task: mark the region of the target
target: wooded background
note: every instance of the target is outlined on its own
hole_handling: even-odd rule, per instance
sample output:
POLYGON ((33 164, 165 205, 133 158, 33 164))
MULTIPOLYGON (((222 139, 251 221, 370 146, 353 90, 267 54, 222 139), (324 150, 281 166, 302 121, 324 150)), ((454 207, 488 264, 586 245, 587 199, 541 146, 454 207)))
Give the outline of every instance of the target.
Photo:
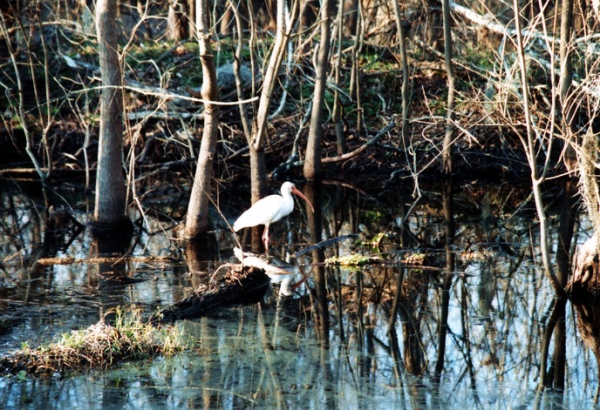
POLYGON ((410 176, 418 191, 419 175, 432 167, 449 176, 461 172, 456 154, 472 148, 521 155, 529 167, 538 212, 544 213, 542 185, 549 176, 566 175, 571 196, 581 187, 593 220, 600 220, 596 206, 589 206, 599 198, 594 178, 597 143, 599 2, 513 1, 418 2, 368 1, 215 1, 123 2, 7 1, 0 6, 0 63, 2 164, 9 169, 32 167, 44 183, 58 171, 75 170, 85 173, 87 187, 96 173, 96 222, 121 224, 129 196, 135 204, 147 176, 190 162, 197 163, 186 228, 187 237, 196 237, 206 231, 214 164, 233 173, 229 166, 249 153, 253 202, 266 194, 267 175, 279 177, 301 168, 305 179, 314 180, 368 155, 375 146, 381 151, 368 160, 388 168, 390 180, 400 173, 410 176))

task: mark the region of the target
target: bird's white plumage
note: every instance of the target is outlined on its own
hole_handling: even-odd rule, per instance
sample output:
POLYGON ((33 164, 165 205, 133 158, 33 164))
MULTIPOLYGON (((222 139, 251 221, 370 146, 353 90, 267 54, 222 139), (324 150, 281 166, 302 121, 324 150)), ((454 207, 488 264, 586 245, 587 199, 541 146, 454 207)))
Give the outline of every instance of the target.
POLYGON ((299 191, 296 189, 294 184, 290 182, 285 182, 281 187, 281 195, 270 195, 256 202, 235 221, 233 228, 236 232, 244 228, 260 225, 265 225, 262 238, 265 248, 268 253, 269 233, 269 225, 288 215, 293 211, 294 207, 293 193, 303 198, 314 212, 312 205, 308 199, 299 191))
POLYGON ((268 225, 273 222, 275 222, 288 215, 294 210, 294 201, 292 195, 292 191, 294 188, 294 184, 290 182, 285 182, 281 188, 282 195, 271 195, 261 199, 254 204, 235 221, 233 228, 236 232, 244 228, 260 225, 268 225))

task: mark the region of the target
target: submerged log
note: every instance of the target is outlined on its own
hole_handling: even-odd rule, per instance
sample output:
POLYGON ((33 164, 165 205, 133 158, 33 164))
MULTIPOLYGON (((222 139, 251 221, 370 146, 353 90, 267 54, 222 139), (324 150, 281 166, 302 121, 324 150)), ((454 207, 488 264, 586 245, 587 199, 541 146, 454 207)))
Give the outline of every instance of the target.
POLYGON ((249 266, 231 264, 226 265, 228 269, 227 273, 217 281, 201 285, 188 297, 153 315, 150 319, 151 323, 157 325, 171 323, 177 320, 197 318, 220 305, 237 302, 244 302, 251 298, 255 299, 263 296, 271 282, 264 270, 249 266))

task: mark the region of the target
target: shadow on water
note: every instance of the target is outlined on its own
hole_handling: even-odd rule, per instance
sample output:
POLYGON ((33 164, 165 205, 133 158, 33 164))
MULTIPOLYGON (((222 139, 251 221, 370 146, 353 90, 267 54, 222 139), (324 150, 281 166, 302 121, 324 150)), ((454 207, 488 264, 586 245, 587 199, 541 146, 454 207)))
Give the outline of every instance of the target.
MULTIPOLYGON (((272 253, 284 259, 322 240, 357 234, 288 259, 306 279, 291 296, 281 296, 278 283, 258 303, 221 307, 200 318, 175 324, 194 340, 192 348, 174 356, 119 364, 112 369, 41 380, 20 374, 0 378, 0 407, 5 408, 148 408, 406 408, 413 409, 436 408, 593 407, 597 392, 598 368, 580 338, 597 358, 597 304, 565 308, 566 356, 566 385, 561 393, 537 394, 545 327, 554 305, 554 292, 542 274, 537 225, 526 196, 509 189, 479 190, 468 185, 458 188, 449 185, 433 190, 409 213, 411 195, 395 187, 371 194, 340 184, 306 185, 301 189, 314 205, 315 214, 300 204, 289 218, 271 225, 272 253), (344 264, 356 255, 369 256, 357 264, 344 264)), ((225 221, 215 220, 216 228, 203 243, 181 249, 163 217, 174 205, 162 202, 164 211, 145 214, 144 227, 131 238, 99 240, 75 231, 74 225, 48 225, 44 204, 19 187, 10 186, 0 194, 0 353, 5 356, 25 342, 32 346, 51 341, 56 335, 96 323, 111 307, 135 304, 149 315, 188 296, 223 263, 234 262, 232 250, 237 244, 225 221), (163 259, 129 259, 94 262, 93 258, 107 253, 159 257, 163 259), (59 246, 47 247, 49 237, 59 246)), ((84 198, 67 198, 69 215, 84 226, 89 212, 84 198)), ((236 192, 230 202, 221 204, 231 222, 243 210, 236 192)), ((581 229, 579 242, 586 238, 581 229)))

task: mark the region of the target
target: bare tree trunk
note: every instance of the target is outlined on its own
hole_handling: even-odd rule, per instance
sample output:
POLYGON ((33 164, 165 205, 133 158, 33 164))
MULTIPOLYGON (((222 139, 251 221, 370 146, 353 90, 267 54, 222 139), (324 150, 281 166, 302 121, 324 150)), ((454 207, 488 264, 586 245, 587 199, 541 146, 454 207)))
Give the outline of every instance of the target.
POLYGON ((180 40, 184 39, 185 35, 184 23, 184 16, 182 12, 182 5, 180 0, 169 0, 167 22, 167 38, 170 40, 180 40))
MULTIPOLYGON (((276 35, 274 44, 266 71, 263 76, 264 80, 258 105, 253 123, 252 134, 248 143, 250 147, 251 181, 252 189, 251 187, 252 203, 254 203, 260 199, 265 195, 267 183, 266 176, 266 168, 264 150, 264 141, 267 130, 268 112, 271 102, 274 87, 291 29, 293 25, 294 16, 296 9, 293 10, 290 19, 290 25, 286 27, 285 15, 286 11, 285 0, 277 0, 277 24, 276 35)), ((259 233, 258 228, 253 228, 253 238, 252 245, 253 251, 257 251, 260 247, 262 243, 259 233)))
POLYGON ((573 31, 573 0, 562 0, 562 5, 560 11, 561 24, 560 33, 560 53, 559 102, 561 109, 561 127, 564 138, 567 142, 565 149, 565 163, 569 171, 575 170, 577 166, 577 155, 572 145, 578 142, 577 134, 574 132, 573 121, 576 109, 576 104, 569 105, 568 94, 572 84, 572 74, 573 70, 570 50, 573 45, 571 39, 573 31))
MULTIPOLYGON (((250 144, 250 156, 251 178, 251 202, 254 203, 256 202, 266 195, 267 189, 266 166, 264 147, 255 148, 254 145, 250 144)), ((252 234, 251 247, 253 252, 260 252, 263 245, 262 236, 262 227, 258 226, 252 227, 252 234)))
MULTIPOLYGON (((243 27, 242 20, 240 15, 241 11, 236 2, 232 0, 229 1, 229 6, 233 11, 234 19, 235 17, 237 39, 236 44, 236 49, 234 57, 233 66, 235 78, 236 89, 239 101, 244 99, 243 85, 240 73, 243 48, 243 27)), ((252 129, 251 122, 247 113, 245 105, 240 104, 239 107, 240 116, 245 137, 249 144, 251 143, 251 137, 252 129)))
POLYGON ((454 133, 454 121, 455 117, 454 108, 454 102, 456 78, 452 58, 453 57, 450 14, 450 9, 449 0, 442 0, 444 34, 444 47, 445 63, 448 80, 448 94, 447 103, 446 128, 443 148, 442 163, 444 174, 451 175, 453 171, 453 146, 452 141, 454 133))
MULTIPOLYGON (((561 10, 560 68, 560 103, 562 114, 562 131, 567 141, 572 140, 571 123, 573 110, 569 110, 567 102, 567 94, 572 82, 572 64, 569 52, 573 21, 573 0, 563 0, 561 10)), ((559 228, 559 244, 556 255, 557 275, 562 287, 566 287, 570 268, 570 251, 574 228, 574 220, 573 211, 578 188, 572 174, 568 174, 563 181, 562 205, 559 228)), ((565 304, 557 306, 558 321, 554 330, 554 353, 553 357, 554 371, 552 375, 552 386, 562 391, 565 385, 566 363, 566 317, 565 304)), ((565 160, 568 170, 576 168, 576 154, 571 144, 566 143, 565 160)))
MULTIPOLYGON (((210 196, 210 184, 212 176, 212 163, 215 151, 218 132, 218 119, 219 111, 218 106, 210 103, 205 103, 203 136, 188 210, 185 229, 185 237, 189 239, 196 239, 207 232, 209 226, 208 221, 208 212, 210 196)), ((218 92, 215 62, 210 43, 210 24, 208 0, 197 0, 196 6, 197 16, 197 34, 199 45, 200 59, 202 63, 203 81, 201 93, 203 99, 209 101, 218 101, 218 92)))
MULTIPOLYGON (((146 17, 142 17, 143 19, 142 25, 144 26, 143 35, 144 40, 149 41, 153 41, 153 32, 152 27, 149 21, 146 17)), ((145 13, 148 9, 148 4, 143 2, 142 0, 137 0, 136 5, 136 10, 140 16, 144 16, 145 13)))
MULTIPOLYGON (((220 22, 219 27, 219 34, 224 36, 231 35, 234 24, 234 9, 228 0, 218 0, 216 9, 217 15, 215 19, 220 22)), ((239 13, 239 9, 236 11, 239 13)))
MULTIPOLYGON (((516 44, 521 79, 523 107, 526 126, 526 137, 522 139, 522 144, 526 153, 531 173, 532 187, 536 208, 540 224, 540 244, 545 273, 556 293, 560 297, 564 296, 565 292, 563 287, 554 272, 550 259, 547 220, 542 198, 541 185, 545 179, 546 165, 541 173, 538 169, 537 159, 536 138, 534 132, 530 110, 527 71, 524 49, 520 10, 518 0, 513 0, 513 11, 515 15, 515 24, 517 41, 516 44)), ((550 152, 550 146, 546 149, 550 152)))
MULTIPOLYGON (((561 10, 560 61, 559 96, 562 118, 561 129, 567 143, 565 148, 565 160, 568 171, 573 171, 577 165, 577 156, 572 144, 567 141, 576 139, 572 131, 571 123, 573 110, 568 109, 567 94, 572 82, 572 62, 570 56, 571 38, 573 19, 573 0, 563 0, 561 10)), ((565 176, 563 185, 562 204, 559 233, 559 245, 556 256, 558 277, 563 287, 566 286, 569 270, 569 258, 574 226, 573 210, 575 206, 575 199, 578 189, 573 172, 565 176)))
POLYGON ((323 0, 321 4, 320 27, 321 38, 319 47, 316 70, 315 87, 313 97, 313 104, 306 155, 303 172, 305 177, 309 180, 313 180, 320 177, 321 171, 321 157, 322 121, 329 55, 331 31, 330 28, 330 0, 323 0))
POLYGON ((337 143, 337 151, 338 155, 342 155, 347 152, 346 140, 343 121, 343 108, 339 91, 340 85, 340 75, 342 60, 342 53, 344 34, 343 28, 344 16, 343 12, 344 10, 344 0, 339 0, 338 5, 337 30, 337 46, 334 71, 335 69, 335 75, 334 73, 336 87, 334 91, 334 102, 333 107, 332 120, 335 126, 336 139, 337 143))
POLYGON ((96 16, 99 45, 99 55, 103 88, 101 96, 101 112, 96 189, 94 223, 108 229, 122 228, 126 225, 131 227, 130 221, 126 215, 126 193, 123 166, 122 140, 123 132, 123 99, 121 67, 117 50, 118 31, 116 25, 117 0, 98 0, 96 7, 96 16))
POLYGON ((563 111, 565 111, 565 100, 572 81, 572 62, 570 56, 571 38, 573 26, 573 0, 562 0, 561 15, 560 55, 561 72, 560 73, 560 94, 563 105, 563 111))
POLYGON ((403 75, 402 84, 402 115, 401 138, 401 147, 407 149, 410 142, 409 139, 409 122, 408 117, 410 101, 409 90, 409 74, 406 50, 406 44, 404 32, 402 25, 401 14, 398 0, 394 0, 393 3, 397 29, 400 52, 400 56, 402 64, 402 71, 403 75))
POLYGON ((264 75, 264 79, 255 121, 256 123, 252 140, 255 150, 262 146, 264 141, 268 116, 268 110, 270 106, 273 90, 279 70, 287 42, 285 19, 285 0, 277 0, 277 25, 275 41, 267 69, 264 75))
POLYGON ((598 240, 600 236, 600 209, 598 204, 600 204, 600 188, 596 175, 596 167, 600 150, 600 144, 598 140, 598 134, 594 133, 591 126, 583 136, 578 159, 580 184, 583 198, 589 219, 592 223, 594 234, 586 243, 578 248, 573 269, 573 276, 570 285, 577 284, 585 286, 587 282, 593 279, 588 286, 598 280, 597 262, 598 248, 598 240))
MULTIPOLYGON (((251 187, 251 202, 254 203, 263 197, 267 189, 266 168, 264 150, 262 146, 256 149, 252 143, 252 139, 255 132, 244 105, 239 105, 240 116, 245 136, 250 149, 251 187)), ((233 64, 237 94, 240 100, 244 99, 242 81, 240 76, 240 72, 243 46, 243 26, 240 14, 240 9, 235 1, 230 1, 228 6, 232 9, 235 18, 237 39, 235 55, 233 64)), ((262 233, 260 227, 253 227, 251 245, 253 252, 259 252, 263 244, 261 237, 262 233)))
POLYGON ((314 10, 318 10, 319 6, 319 2, 314 0, 301 0, 302 3, 300 11, 300 30, 306 30, 312 26, 315 22, 317 12, 314 10))
POLYGON ((345 24, 343 25, 344 35, 348 37, 355 34, 356 30, 357 19, 358 9, 358 0, 341 0, 343 3, 343 14, 345 17, 345 24))
POLYGON ((192 39, 196 32, 196 23, 195 25, 196 17, 196 0, 185 0, 187 4, 187 16, 188 28, 187 32, 189 36, 190 39, 192 39))
POLYGON ((359 56, 362 48, 364 37, 364 31, 362 10, 360 2, 357 2, 356 25, 355 24, 356 29, 354 43, 352 47, 352 67, 350 77, 349 95, 355 99, 357 116, 356 123, 356 132, 361 133, 363 126, 363 115, 360 96, 361 96, 359 78, 360 80, 359 56))

